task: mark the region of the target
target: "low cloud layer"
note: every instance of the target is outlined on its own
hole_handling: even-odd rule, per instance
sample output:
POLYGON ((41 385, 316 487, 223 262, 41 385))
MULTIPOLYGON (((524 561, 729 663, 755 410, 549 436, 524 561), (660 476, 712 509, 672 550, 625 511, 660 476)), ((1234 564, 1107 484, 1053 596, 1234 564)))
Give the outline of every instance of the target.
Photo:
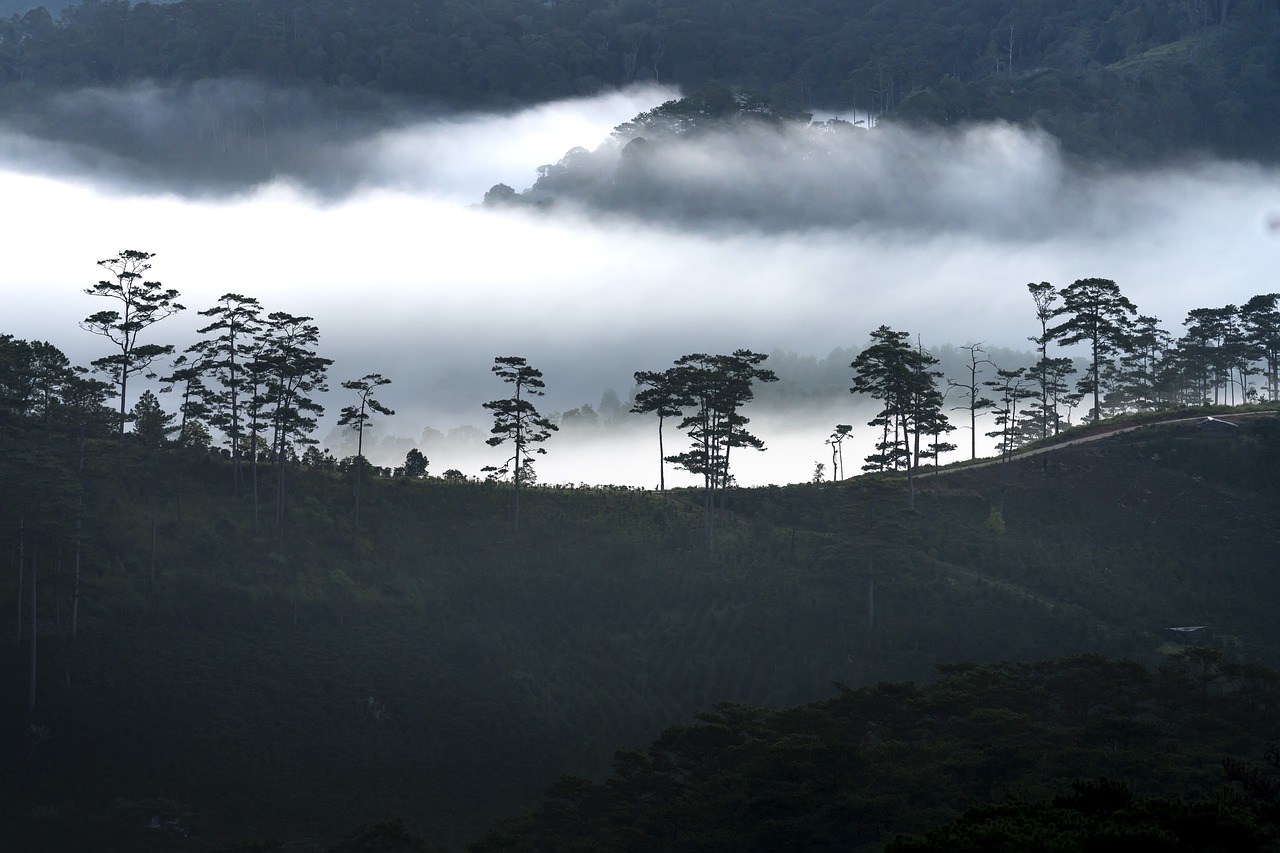
MULTIPOLYGON (((1026 282, 1046 280, 1062 286, 1080 277, 1112 277, 1136 304, 1177 334, 1185 312, 1273 291, 1280 243, 1266 222, 1280 207, 1280 174, 1248 164, 1208 163, 1141 173, 1097 173, 1065 164, 1049 138, 1003 125, 952 134, 858 131, 867 142, 859 156, 788 156, 796 140, 752 136, 719 141, 723 148, 659 150, 650 165, 669 175, 664 200, 683 188, 732 196, 739 213, 691 217, 658 205, 642 216, 602 215, 590 204, 563 204, 548 211, 479 209, 473 206, 495 182, 524 188, 573 146, 597 147, 615 126, 672 95, 652 88, 503 115, 393 115, 328 121, 318 109, 289 136, 270 136, 271 168, 255 167, 253 133, 245 129, 243 157, 231 149, 202 173, 197 115, 253 112, 224 87, 212 102, 197 88, 181 92, 87 93, 61 101, 65 126, 104 127, 103 135, 48 132, 35 118, 13 123, 0 137, 0 190, 14 215, 5 223, 10 251, 0 282, 13 305, 1 332, 53 341, 81 364, 102 354, 102 342, 77 328, 77 321, 102 307, 82 292, 100 276, 94 262, 130 247, 155 252, 154 277, 179 290, 190 310, 155 327, 153 341, 193 342, 201 310, 227 291, 257 296, 267 309, 314 315, 337 382, 376 371, 393 378, 383 400, 399 412, 383 428, 417 442, 425 427, 485 426, 480 404, 504 391, 488 372, 494 356, 522 355, 546 374, 545 412, 598 403, 606 387, 626 398, 634 370, 663 368, 682 353, 747 348, 823 358, 837 347, 857 346, 881 323, 919 334, 927 346, 977 341, 1021 349, 1037 330, 1026 282), (149 134, 152 157, 117 144, 119 138, 149 134)), ((758 420, 776 466, 742 482, 807 479, 835 422, 867 420, 848 402, 758 420)), ((555 436, 540 470, 545 481, 619 481, 597 461, 587 461, 555 436)), ((291 95, 252 89, 275 125, 291 95)), ((647 439, 636 441, 636 460, 650 456, 647 439)), ((625 480, 651 486, 643 472, 625 480)), ((331 394, 330 413, 345 404, 331 394)))
POLYGON ((235 197, 273 183, 285 183, 321 201, 339 200, 369 189, 402 187, 475 202, 493 182, 522 179, 533 172, 529 154, 540 150, 553 159, 583 138, 602 139, 614 125, 674 93, 654 87, 642 87, 568 105, 552 104, 501 114, 458 113, 415 106, 362 90, 334 90, 322 96, 306 90, 273 88, 247 80, 204 80, 177 88, 144 85, 115 89, 98 88, 59 93, 0 119, 0 159, 25 172, 82 178, 127 192, 170 192, 193 198, 235 197))
POLYGON ((1033 240, 1094 224, 1095 215, 1065 218, 1066 209, 1100 208, 1094 182, 1081 181, 1066 168, 1051 137, 1001 124, 982 125, 954 132, 913 130, 886 126, 870 131, 843 124, 767 126, 748 124, 709 131, 693 137, 643 132, 634 143, 625 138, 568 157, 530 189, 530 200, 565 202, 631 216, 673 219, 709 227, 721 224, 777 232, 832 228, 919 233, 970 233, 1002 239, 1033 240))

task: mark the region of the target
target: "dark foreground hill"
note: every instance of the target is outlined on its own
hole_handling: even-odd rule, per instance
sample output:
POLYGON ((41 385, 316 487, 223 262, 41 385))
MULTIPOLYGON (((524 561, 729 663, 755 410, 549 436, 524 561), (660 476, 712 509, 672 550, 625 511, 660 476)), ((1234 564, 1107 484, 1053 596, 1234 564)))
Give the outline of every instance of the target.
POLYGON ((570 777, 558 780, 542 810, 502 822, 469 852, 573 849, 627 851, 879 850, 898 834, 891 850, 983 851, 1135 849, 1154 850, 1263 850, 1275 833, 1261 813, 1276 806, 1250 799, 1244 786, 1219 793, 1224 778, 1273 780, 1261 766, 1262 745, 1255 742, 1257 759, 1240 761, 1235 752, 1249 750, 1250 732, 1269 727, 1280 682, 1275 671, 1229 665, 1206 649, 1187 649, 1153 672, 1133 662, 1082 654, 1056 662, 948 666, 930 688, 886 682, 856 691, 839 685, 838 696, 777 713, 727 704, 700 715, 697 724, 670 728, 646 749, 618 752, 611 776, 601 785, 570 777), (930 830, 926 839, 902 837, 930 830))
MULTIPOLYGON (((709 761, 708 772, 740 773, 803 747, 840 782, 841 762, 876 761, 886 816, 848 843, 874 844, 958 815, 966 797, 998 798, 1006 788, 1036 799, 1063 792, 1070 779, 1105 774, 1132 782, 1138 795, 1208 796, 1220 758, 1261 759, 1274 700, 1280 631, 1274 620, 1280 419, 1257 415, 1226 435, 1208 435, 1191 424, 1157 426, 1019 461, 919 478, 916 511, 908 511, 903 481, 886 477, 733 492, 717 523, 715 551, 705 548, 700 494, 537 488, 525 496, 521 530, 510 530, 511 493, 502 484, 381 477, 365 481, 358 529, 354 526, 351 470, 290 469, 283 539, 271 523, 272 466, 262 465, 258 531, 249 477, 234 496, 229 463, 217 456, 91 442, 79 476, 74 443, 33 433, 4 433, 2 537, 10 568, 3 588, 18 624, 5 633, 3 726, 0 832, 47 849, 214 849, 235 839, 270 838, 320 850, 357 826, 402 816, 409 831, 452 846, 477 837, 495 819, 532 804, 562 774, 601 779, 615 750, 644 742, 698 714, 754 744, 756 726, 791 731, 789 720, 835 714, 848 742, 771 741, 709 761), (1083 653, 1131 658, 1135 665, 1088 657, 1053 664, 950 667, 938 688, 860 686, 936 678, 935 663, 1050 660, 1083 653), (77 637, 68 634, 77 541, 81 574, 77 637), (1019 734, 998 758, 986 752, 993 730, 1019 734), (950 781, 917 775, 931 749, 950 781), (984 695, 989 681, 1034 681, 1026 697, 1006 686, 984 695), (1096 728, 1117 727, 1112 740, 1079 741, 1096 728), (778 709, 819 702, 778 716, 737 705, 778 709), (1052 774, 1043 762, 1049 746, 1062 754, 1052 774), (936 744, 953 729, 975 739, 936 744), (1194 655, 1168 658, 1189 637, 1194 655)), ((781 782, 775 799, 749 794, 759 821, 801 794, 781 782)), ((860 789, 848 789, 839 809, 868 809, 860 789)), ((622 756, 645 781, 651 758, 622 756)), ((715 808, 747 808, 732 797, 715 808)))

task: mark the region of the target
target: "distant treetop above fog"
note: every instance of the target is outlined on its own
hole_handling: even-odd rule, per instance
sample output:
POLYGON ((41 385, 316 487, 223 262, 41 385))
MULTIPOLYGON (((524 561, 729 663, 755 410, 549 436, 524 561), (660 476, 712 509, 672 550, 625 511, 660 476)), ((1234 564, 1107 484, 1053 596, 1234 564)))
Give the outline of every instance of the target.
POLYGON ((646 81, 695 90, 717 81, 739 89, 762 92, 777 109, 793 114, 836 105, 875 117, 950 125, 969 120, 1001 119, 1045 128, 1074 153, 1135 161, 1196 151, 1274 160, 1280 124, 1280 12, 1272 0, 1210 0, 1189 4, 1081 1, 1047 4, 1035 0, 787 0, 626 2, 602 4, 580 0, 380 0, 311 0, 304 4, 203 0, 133 5, 121 0, 89 0, 63 8, 55 2, 19 15, 25 3, 0 0, 0 104, 9 115, 38 109, 47 90, 153 82, 165 86, 233 76, 330 93, 334 105, 350 110, 371 92, 463 108, 523 105, 646 81))
POLYGON ((879 232, 964 234, 1033 240, 1100 229, 1115 233, 1114 215, 1124 212, 1136 222, 1150 205, 1117 182, 1063 154, 1060 142, 1041 130, 998 121, 942 127, 853 116, 816 121, 754 93, 715 85, 643 112, 621 124, 594 150, 574 146, 555 163, 538 166, 532 185, 519 191, 507 184, 495 184, 482 198, 487 208, 520 207, 542 210, 576 209, 653 221, 776 232, 856 228, 879 232))

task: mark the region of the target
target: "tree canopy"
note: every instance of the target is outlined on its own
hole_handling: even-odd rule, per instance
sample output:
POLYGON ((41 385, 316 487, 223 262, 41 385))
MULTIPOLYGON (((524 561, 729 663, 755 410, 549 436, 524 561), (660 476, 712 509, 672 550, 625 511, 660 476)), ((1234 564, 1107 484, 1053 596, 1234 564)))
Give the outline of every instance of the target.
POLYGON ((1274 138, 1280 119, 1271 107, 1280 97, 1280 11, 1268 0, 1182 4, 1073 0, 1069 3, 851 0, 750 1, 727 7, 715 0, 612 3, 518 0, 353 3, 349 0, 316 0, 297 7, 268 0, 190 0, 167 4, 85 0, 53 17, 44 8, 0 19, 0 95, 12 104, 39 105, 31 91, 149 81, 171 84, 244 76, 348 96, 353 91, 447 102, 459 106, 529 104, 644 81, 677 85, 691 92, 717 82, 762 93, 778 115, 799 115, 818 107, 851 106, 874 118, 952 125, 968 120, 1000 119, 1043 126, 1079 154, 1135 160, 1199 149, 1228 155, 1275 159, 1274 138))

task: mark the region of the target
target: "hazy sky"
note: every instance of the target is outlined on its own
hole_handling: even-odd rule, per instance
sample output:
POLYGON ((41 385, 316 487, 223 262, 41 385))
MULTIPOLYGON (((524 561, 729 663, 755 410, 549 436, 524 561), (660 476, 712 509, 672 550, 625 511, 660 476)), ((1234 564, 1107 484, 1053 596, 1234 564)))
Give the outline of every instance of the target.
MULTIPOLYGON (((1157 315, 1176 335, 1187 309, 1232 303, 1276 289, 1280 242, 1266 224, 1280 209, 1280 173, 1241 164, 1203 163, 1139 173, 1087 173, 1065 166, 1050 139, 999 125, 956 134, 915 135, 876 129, 853 155, 786 159, 775 145, 744 139, 728 153, 686 152, 670 163, 672 182, 729 184, 744 205, 768 211, 784 190, 814 202, 803 227, 619 219, 561 209, 552 215, 485 211, 472 207, 499 181, 522 190, 574 145, 595 149, 614 126, 674 94, 650 88, 501 115, 397 116, 394 122, 327 129, 317 120, 290 134, 214 131, 247 98, 261 111, 282 104, 280 95, 238 85, 190 92, 85 93, 57 104, 63 122, 51 141, 0 125, 0 177, 6 259, 0 278, 9 307, 0 331, 52 341, 80 364, 106 353, 100 340, 79 329, 76 321, 105 306, 82 292, 100 277, 94 262, 128 248, 156 252, 152 276, 180 291, 189 310, 156 326, 148 341, 190 344, 202 310, 227 291, 254 295, 268 308, 315 316, 336 383, 375 370, 393 379, 382 400, 398 410, 384 431, 417 440, 425 427, 487 426, 480 403, 504 393, 488 369, 496 355, 522 355, 546 374, 545 413, 597 402, 608 386, 626 398, 634 370, 660 369, 685 352, 780 349, 823 358, 834 348, 860 344, 881 323, 920 334, 927 346, 975 341, 1020 348, 1037 331, 1026 282, 1113 278, 1144 313, 1157 315), (95 138, 96 126, 110 126, 110 140, 95 138)), ((829 452, 821 443, 838 420, 862 424, 851 399, 832 410, 756 426, 771 450, 737 470, 742 483, 803 481, 829 452)), ((592 453, 587 442, 554 436, 539 470, 543 481, 656 483, 656 449, 644 442, 612 443, 592 453)), ((439 452, 430 466, 475 472, 482 463, 439 452)), ((346 402, 330 394, 331 415, 346 402)))

